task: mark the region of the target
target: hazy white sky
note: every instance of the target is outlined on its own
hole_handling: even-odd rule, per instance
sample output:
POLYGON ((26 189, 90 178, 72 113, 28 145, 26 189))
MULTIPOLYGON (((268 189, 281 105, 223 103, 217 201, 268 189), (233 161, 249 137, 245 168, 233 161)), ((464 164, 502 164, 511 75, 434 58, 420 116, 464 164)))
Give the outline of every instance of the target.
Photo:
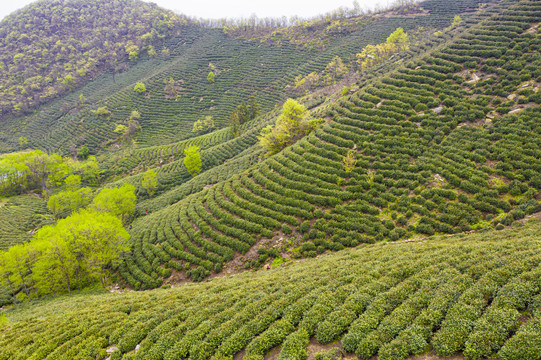
MULTIPOLYGON (((167 9, 173 10, 178 13, 182 13, 190 16, 207 18, 240 17, 247 17, 254 13, 259 17, 276 17, 297 15, 303 17, 310 17, 331 11, 341 6, 352 7, 353 0, 336 0, 332 1, 326 0, 220 0, 156 0, 152 1, 144 0, 148 2, 153 2, 167 9)), ((25 6, 36 0, 0 0, 0 20, 12 12, 25 6)), ((361 7, 368 8, 373 8, 378 4, 387 4, 390 0, 358 0, 361 7)))

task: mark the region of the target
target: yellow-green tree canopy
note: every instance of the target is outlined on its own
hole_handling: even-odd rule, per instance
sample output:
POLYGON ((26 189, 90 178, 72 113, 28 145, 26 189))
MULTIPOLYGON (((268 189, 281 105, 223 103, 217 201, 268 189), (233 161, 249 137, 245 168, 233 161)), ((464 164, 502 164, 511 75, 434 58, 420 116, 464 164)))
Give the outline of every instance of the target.
POLYGON ((452 28, 459 26, 462 22, 461 16, 457 15, 453 18, 453 21, 451 27, 454 27, 452 28))
POLYGON ((406 43, 408 39, 407 35, 402 27, 398 27, 394 32, 390 34, 386 41, 390 44, 399 44, 406 43))
POLYGON ((4 194, 21 193, 26 191, 38 189, 42 191, 44 196, 48 198, 51 188, 61 184, 63 180, 72 170, 67 161, 57 154, 47 154, 39 150, 34 151, 27 151, 7 154, 0 156, 0 194, 4 194))
POLYGON ((402 28, 397 28, 394 32, 390 34, 385 43, 374 45, 367 45, 360 53, 356 54, 357 59, 361 72, 388 59, 395 54, 401 51, 408 49, 409 45, 408 37, 402 28))
POLYGON ((154 195, 153 194, 156 190, 158 186, 157 174, 154 170, 150 169, 148 169, 144 174, 143 176, 142 183, 143 188, 146 190, 149 195, 150 196, 154 195))
POLYGON ((122 219, 127 220, 135 211, 136 202, 135 187, 129 183, 125 183, 119 188, 104 188, 94 198, 89 208, 97 212, 108 212, 122 219))
POLYGON ((342 78, 348 71, 347 66, 343 62, 341 58, 336 55, 326 67, 324 72, 325 76, 324 75, 325 82, 329 85, 334 83, 342 78))
POLYGON ((80 289, 98 280, 105 286, 109 268, 117 266, 119 260, 122 253, 129 250, 127 242, 129 235, 118 218, 112 214, 104 212, 80 211, 65 219, 61 220, 55 225, 46 226, 39 230, 30 243, 22 244, 12 247, 6 252, 0 253, 0 282, 13 292, 22 289, 24 297, 29 298, 47 294, 70 293, 74 289, 80 289))
POLYGON ((73 191, 79 188, 81 183, 81 176, 79 175, 73 174, 68 176, 67 176, 64 181, 67 190, 73 191))
POLYGON ((194 145, 184 149, 185 157, 183 161, 185 166, 187 170, 191 176, 196 176, 201 172, 202 168, 202 164, 201 157, 199 151, 199 147, 194 145))
POLYGON ((275 126, 270 125, 264 128, 258 138, 261 146, 267 150, 267 156, 275 154, 296 141, 306 135, 322 122, 319 120, 307 120, 308 116, 308 111, 303 105, 292 99, 288 99, 284 104, 281 116, 278 119, 275 126))
POLYGON ((199 134, 204 134, 210 132, 215 128, 215 124, 213 119, 212 116, 205 116, 205 118, 203 119, 199 119, 194 123, 192 131, 199 134))
POLYGON ((76 211, 87 206, 91 203, 93 195, 91 189, 87 187, 79 189, 73 189, 67 190, 51 196, 48 201, 47 204, 48 209, 52 211, 55 217, 58 217, 59 214, 64 213, 70 212, 71 213, 76 211))
POLYGON ((137 82, 135 86, 134 87, 134 91, 138 93, 143 93, 147 91, 146 86, 141 82, 137 82))

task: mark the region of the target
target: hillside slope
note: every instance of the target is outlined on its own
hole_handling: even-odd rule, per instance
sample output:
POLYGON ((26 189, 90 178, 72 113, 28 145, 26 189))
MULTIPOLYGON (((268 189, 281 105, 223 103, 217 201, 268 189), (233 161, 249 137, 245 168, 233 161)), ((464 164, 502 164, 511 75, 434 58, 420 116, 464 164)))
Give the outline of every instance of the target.
MULTIPOLYGON (((5 115, 0 122, 0 152, 17 150, 19 137, 26 137, 29 141, 28 146, 54 152, 69 153, 71 147, 88 146, 93 153, 114 149, 119 135, 114 132, 116 125, 124 123, 132 110, 138 110, 141 115, 140 123, 142 130, 136 138, 139 146, 159 145, 179 141, 194 136, 191 130, 195 121, 208 115, 213 117, 218 128, 227 126, 230 114, 239 103, 255 93, 264 112, 273 109, 276 104, 287 99, 289 86, 293 85, 296 75, 306 75, 313 71, 322 71, 334 56, 341 56, 345 60, 352 60, 355 54, 368 44, 380 43, 400 25, 407 31, 420 27, 436 31, 450 25, 456 9, 442 10, 448 7, 432 0, 427 3, 440 10, 421 16, 388 16, 361 22, 348 32, 338 34, 322 49, 302 49, 285 40, 279 45, 271 45, 234 38, 225 34, 222 29, 205 28, 192 24, 180 27, 178 34, 170 33, 162 41, 169 52, 149 59, 145 56, 127 70, 113 77, 111 73, 103 74, 72 93, 37 109, 34 114, 23 116, 5 115), (111 112, 110 116, 99 116, 91 112, 105 105, 111 112), (134 85, 138 82, 144 83, 147 91, 142 95, 134 91, 134 85), (209 84, 206 78, 210 71, 216 72, 215 83, 209 84), (87 99, 83 104, 80 100, 81 94, 87 99), (163 82, 173 81, 172 87, 163 82)), ((464 0, 460 4, 476 4, 475 0, 464 0)), ((462 10, 468 9, 463 5, 462 10)))
POLYGON ((199 284, 190 284, 171 289, 140 292, 86 294, 28 303, 4 312, 9 320, 0 334, 0 359, 105 359, 108 348, 112 353, 111 359, 277 359, 290 360, 305 359, 308 351, 312 360, 315 352, 340 348, 365 360, 377 354, 379 360, 402 360, 431 349, 438 355, 451 355, 461 351, 468 359, 494 357, 504 360, 540 359, 541 254, 540 223, 536 221, 504 231, 430 238, 416 243, 391 243, 370 245, 308 260, 288 263, 268 271, 248 272, 199 284))
POLYGON ((220 271, 226 263, 253 249, 243 260, 245 266, 259 266, 254 256, 258 246, 275 246, 293 256, 311 256, 329 250, 337 250, 363 243, 465 231, 476 228, 508 225, 526 215, 540 210, 539 193, 541 186, 541 138, 539 98, 541 37, 537 29, 541 16, 541 3, 535 1, 505 2, 502 8, 491 11, 488 18, 448 44, 365 86, 358 92, 345 98, 328 111, 329 123, 291 147, 238 175, 135 222, 132 230, 133 252, 120 272, 135 289, 157 287, 173 272, 176 276, 196 278, 220 271), (344 172, 343 159, 352 150, 357 158, 356 168, 350 173, 344 172))
POLYGON ((0 117, 12 113, 32 113, 38 106, 69 92, 109 69, 129 67, 129 61, 135 61, 140 55, 156 56, 163 42, 163 38, 177 32, 181 25, 186 24, 185 20, 171 12, 149 3, 131 0, 117 0, 113 2, 100 0, 89 1, 71 0, 42 0, 31 4, 3 19, 0 24, 0 74, 0 117))

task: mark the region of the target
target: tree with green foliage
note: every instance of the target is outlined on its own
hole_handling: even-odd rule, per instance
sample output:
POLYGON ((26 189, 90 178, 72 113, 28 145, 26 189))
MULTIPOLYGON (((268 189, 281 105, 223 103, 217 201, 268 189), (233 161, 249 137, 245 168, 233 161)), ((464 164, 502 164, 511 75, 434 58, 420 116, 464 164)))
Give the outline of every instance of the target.
POLYGON ((81 176, 81 183, 94 186, 98 185, 99 180, 100 176, 100 171, 98 163, 96 157, 90 154, 84 161, 79 161, 68 158, 65 159, 66 164, 72 169, 74 174, 81 176))
POLYGON ((230 117, 230 125, 229 129, 232 136, 236 138, 237 137, 239 136, 240 132, 240 121, 236 112, 233 112, 231 116, 230 117))
POLYGON ((261 146, 267 150, 266 157, 277 153, 286 147, 292 144, 309 133, 323 122, 320 120, 307 120, 309 114, 307 109, 301 104, 292 99, 288 99, 284 104, 281 116, 278 119, 275 126, 270 125, 264 128, 258 138, 261 146))
POLYGON ((63 191, 51 196, 47 202, 47 206, 50 211, 52 211, 56 219, 59 215, 67 212, 72 213, 78 210, 87 206, 91 203, 93 194, 91 189, 87 187, 83 188, 63 191))
POLYGON ((69 191, 73 191, 79 188, 81 184, 81 176, 76 174, 72 174, 72 175, 67 176, 64 181, 67 190, 69 191))
POLYGON ((137 45, 128 43, 129 44, 125 47, 125 51, 128 56, 129 60, 134 61, 135 61, 138 59, 140 51, 140 49, 137 45))
POLYGON ((451 25, 452 28, 458 27, 462 22, 461 16, 457 15, 453 18, 453 21, 451 25))
POLYGON ((184 164, 187 170, 191 176, 195 177, 200 173, 202 169, 202 165, 201 156, 199 152, 199 147, 194 145, 188 147, 184 149, 185 158, 184 159, 184 164))
POLYGON ((119 140, 123 143, 128 144, 130 141, 131 140, 129 132, 129 127, 123 124, 117 124, 114 131, 116 133, 119 135, 119 140))
POLYGON ((344 171, 347 173, 351 173, 355 168, 357 161, 356 155, 356 151, 354 150, 349 150, 347 154, 343 159, 343 163, 344 171))
POLYGON ((145 93, 147 90, 145 84, 141 82, 137 82, 135 86, 134 87, 134 91, 138 93, 145 93))
POLYGON ((90 210, 101 212, 108 212, 126 221, 135 211, 136 202, 135 187, 129 183, 125 183, 119 188, 104 188, 96 195, 89 207, 90 210))
POLYGON ((233 136, 236 137, 239 135, 240 130, 240 126, 246 122, 255 119, 260 113, 260 107, 255 96, 251 95, 248 100, 248 104, 243 100, 232 113, 230 117, 230 130, 233 136))
POLYGON ((209 83, 214 83, 215 81, 215 76, 214 72, 210 71, 207 77, 208 84, 209 83))
POLYGON ((111 116, 111 111, 108 110, 106 106, 102 106, 104 107, 99 107, 91 112, 100 117, 106 118, 110 116, 111 116))
POLYGON ((252 120, 256 118, 260 113, 260 107, 254 94, 249 97, 247 108, 248 106, 248 120, 252 120))
POLYGON ((142 186, 147 192, 149 196, 152 196, 153 194, 156 190, 158 186, 157 174, 154 170, 150 169, 149 169, 144 173, 142 181, 142 186))
POLYGON ((341 79, 348 71, 347 66, 343 62, 341 58, 336 55, 326 67, 324 71, 324 77, 326 84, 330 85, 341 79))
POLYGON ((60 214, 68 212, 72 213, 87 206, 91 203, 93 195, 91 189, 87 187, 83 188, 79 188, 81 183, 81 177, 78 175, 70 175, 65 180, 66 190, 51 196, 48 201, 47 204, 48 209, 51 210, 56 218, 60 214))
POLYGON ((71 171, 68 165, 64 161, 60 155, 56 154, 49 155, 37 150, 33 156, 26 160, 25 163, 28 169, 27 179, 29 179, 29 183, 34 184, 42 190, 43 195, 47 200, 49 197, 51 188, 60 184, 63 180, 71 171))
POLYGON ((388 36, 387 40, 386 40, 388 44, 395 44, 397 45, 406 43, 408 41, 408 37, 403 28, 399 27, 392 33, 388 36))
POLYGON ((39 230, 30 244, 25 246, 31 246, 38 251, 32 270, 32 276, 37 288, 41 294, 67 292, 71 295, 71 290, 75 287, 79 289, 98 279, 104 287, 108 273, 107 267, 114 267, 118 262, 122 253, 129 249, 127 242, 129 235, 118 218, 111 214, 88 211, 80 211, 65 219, 61 220, 55 225, 46 226, 39 230))
POLYGON ((360 65, 360 70, 364 71, 373 66, 381 63, 395 54, 408 49, 409 47, 409 39, 407 33, 404 32, 403 28, 399 27, 392 33, 388 37, 385 43, 374 45, 368 45, 363 49, 361 53, 356 54, 358 64, 360 65))
POLYGON ((72 74, 67 74, 62 81, 62 84, 68 86, 70 89, 71 91, 73 88, 73 84, 75 83, 75 79, 72 74))
POLYGON ((205 118, 203 119, 199 119, 194 123, 192 131, 200 135, 210 132, 215 129, 215 124, 213 119, 212 116, 205 116, 205 118))
POLYGON ((89 149, 85 144, 78 149, 78 157, 84 160, 88 158, 89 154, 89 149))
POLYGON ((295 88, 298 89, 302 90, 305 92, 309 92, 313 87, 317 86, 320 82, 321 76, 319 73, 315 72, 311 72, 311 73, 302 78, 302 75, 298 75, 295 79, 295 88))
MULTIPOLYGON (((27 300, 32 298, 31 292, 33 288, 33 282, 31 268, 34 258, 34 253, 32 247, 26 244, 19 244, 9 248, 8 252, 1 254, 0 273, 3 274, 2 282, 15 293, 19 288, 24 294, 27 300)), ((18 297, 22 300, 25 300, 25 298, 18 297)))
POLYGON ((242 124, 249 120, 250 120, 250 110, 245 101, 242 101, 241 103, 236 109, 233 114, 238 118, 240 124, 242 124))
POLYGON ((21 150, 23 149, 27 146, 29 141, 28 140, 26 137, 21 136, 20 138, 19 136, 19 147, 21 150))
POLYGON ((63 179, 72 171, 67 161, 57 154, 53 154, 49 155, 39 150, 13 153, 0 156, 0 177, 3 181, 0 182, 0 191, 5 194, 14 193, 21 193, 27 190, 34 190, 38 189, 42 191, 44 197, 48 199, 51 188, 62 183, 63 179))

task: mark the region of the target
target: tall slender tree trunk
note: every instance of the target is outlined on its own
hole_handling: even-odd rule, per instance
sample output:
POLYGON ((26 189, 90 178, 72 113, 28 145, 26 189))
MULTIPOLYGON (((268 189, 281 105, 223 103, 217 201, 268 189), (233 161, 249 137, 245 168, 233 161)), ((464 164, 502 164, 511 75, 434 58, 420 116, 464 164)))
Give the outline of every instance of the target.
POLYGON ((79 291, 81 290, 80 283, 80 266, 78 266, 76 272, 76 285, 79 291))
POLYGON ((67 287, 69 295, 71 295, 71 286, 69 274, 66 272, 64 272, 66 279, 67 287))

